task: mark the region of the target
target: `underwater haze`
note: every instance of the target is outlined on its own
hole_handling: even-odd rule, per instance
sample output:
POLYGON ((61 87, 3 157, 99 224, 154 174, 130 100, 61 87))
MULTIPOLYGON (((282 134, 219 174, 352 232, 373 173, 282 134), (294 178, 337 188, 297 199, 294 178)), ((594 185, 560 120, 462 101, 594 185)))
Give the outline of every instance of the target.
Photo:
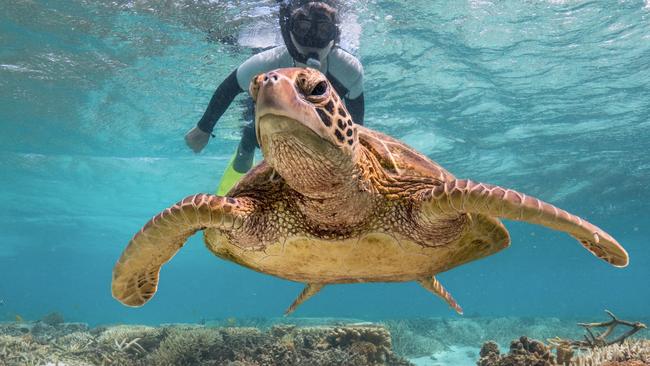
MULTIPOLYGON (((68 320, 93 324, 198 322, 209 318, 280 317, 304 285, 261 274, 215 257, 205 247, 199 233, 163 268, 157 295, 142 308, 127 308, 111 297, 110 285, 113 266, 131 238, 152 216, 190 194, 214 191, 239 141, 243 107, 234 102, 215 128, 215 136, 199 155, 185 146, 184 134, 197 123, 218 84, 257 49, 278 42, 276 1, 213 1, 93 0, 2 1, 0 19, 0 186, 5 206, 0 215, 0 320, 36 319, 56 310, 68 320)), ((630 254, 630 266, 618 269, 596 258, 566 234, 528 224, 504 221, 513 238, 509 249, 438 275, 468 315, 581 317, 601 319, 603 308, 629 318, 650 316, 650 1, 427 1, 374 1, 345 2, 343 45, 359 57, 365 68, 366 126, 402 140, 438 162, 456 176, 509 187, 537 197, 591 221, 614 236, 630 254)), ((297 317, 336 317, 372 320, 409 317, 459 317, 444 302, 414 283, 330 285, 295 311, 297 317)))

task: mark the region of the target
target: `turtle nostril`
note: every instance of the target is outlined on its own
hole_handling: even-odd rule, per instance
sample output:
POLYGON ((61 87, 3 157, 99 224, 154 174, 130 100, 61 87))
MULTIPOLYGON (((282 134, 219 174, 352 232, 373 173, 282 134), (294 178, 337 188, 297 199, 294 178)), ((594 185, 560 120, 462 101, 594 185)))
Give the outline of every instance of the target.
POLYGON ((273 83, 278 81, 279 79, 279 77, 277 73, 273 72, 269 72, 264 74, 264 82, 265 84, 269 82, 273 83))

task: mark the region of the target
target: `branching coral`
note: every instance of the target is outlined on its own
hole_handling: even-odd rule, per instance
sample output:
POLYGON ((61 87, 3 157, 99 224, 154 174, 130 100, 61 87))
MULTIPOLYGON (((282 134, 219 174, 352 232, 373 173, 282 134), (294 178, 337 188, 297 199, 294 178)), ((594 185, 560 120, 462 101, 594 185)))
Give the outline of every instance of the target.
POLYGON ((511 344, 510 354, 506 356, 500 355, 496 343, 492 342, 485 343, 481 351, 479 366, 532 365, 593 366, 627 366, 650 365, 650 341, 633 341, 628 338, 646 327, 643 323, 626 321, 617 318, 613 313, 606 311, 612 320, 606 322, 590 323, 577 323, 586 330, 585 340, 577 340, 565 339, 556 337, 548 340, 550 348, 537 341, 529 341, 525 336, 511 344), (619 326, 627 326, 629 329, 613 339, 614 331, 619 326), (592 328, 606 328, 603 332, 595 334, 592 328), (553 357, 550 350, 556 348, 557 362, 553 357))
POLYGON ((0 365, 24 365, 28 366, 32 365, 36 366, 44 363, 48 360, 49 348, 41 345, 34 341, 32 337, 28 335, 19 337, 16 337, 0 335, 0 365))
POLYGON ((222 339, 219 334, 215 329, 174 329, 172 328, 167 330, 165 338, 157 349, 150 355, 149 359, 153 365, 199 365, 211 359, 210 351, 214 348, 215 344, 219 343, 222 339))
POLYGON ((570 364, 572 366, 594 366, 598 365, 621 366, 650 365, 650 340, 627 340, 620 344, 616 344, 590 349, 580 354, 573 359, 570 364))
POLYGON ((633 322, 618 319, 611 311, 604 310, 612 319, 606 322, 590 323, 578 323, 579 326, 584 327, 588 334, 584 335, 585 340, 570 340, 558 338, 549 339, 550 343, 555 346, 560 346, 564 348, 570 347, 584 349, 590 349, 608 346, 614 344, 622 344, 628 338, 632 336, 639 331, 647 328, 646 325, 640 322, 633 322), (608 339, 619 325, 630 327, 627 331, 614 339, 608 339), (603 328, 607 328, 602 333, 595 335, 591 328, 603 328))
POLYGON ((617 364, 622 366, 621 362, 634 362, 638 361, 650 363, 650 351, 648 345, 641 342, 629 342, 628 338, 647 326, 640 322, 634 322, 618 319, 612 312, 605 310, 607 314, 611 317, 611 321, 594 323, 577 323, 587 331, 584 340, 573 340, 556 337, 548 340, 552 347, 556 349, 558 364, 566 366, 572 365, 585 366, 600 365, 608 361, 612 366, 617 364), (613 336, 615 329, 619 326, 625 326, 629 328, 626 332, 613 339, 608 338, 613 336), (607 328, 602 332, 595 335, 591 328, 607 328), (585 351, 573 357, 580 350, 585 351))

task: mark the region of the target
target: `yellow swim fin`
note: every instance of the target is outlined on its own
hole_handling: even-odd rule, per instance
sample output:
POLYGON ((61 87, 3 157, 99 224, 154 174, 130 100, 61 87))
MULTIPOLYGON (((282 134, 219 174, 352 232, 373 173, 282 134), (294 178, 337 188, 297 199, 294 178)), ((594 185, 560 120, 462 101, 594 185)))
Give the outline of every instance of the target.
POLYGON ((246 173, 241 173, 235 170, 233 165, 236 157, 238 156, 236 151, 229 163, 222 176, 218 187, 215 193, 220 196, 225 196, 231 189, 246 173))

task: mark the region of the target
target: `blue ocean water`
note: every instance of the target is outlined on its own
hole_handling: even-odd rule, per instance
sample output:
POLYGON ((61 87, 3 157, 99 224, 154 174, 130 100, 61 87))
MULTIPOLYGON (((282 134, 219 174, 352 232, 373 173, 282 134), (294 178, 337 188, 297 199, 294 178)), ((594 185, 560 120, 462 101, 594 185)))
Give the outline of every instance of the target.
MULTIPOLYGON (((0 22, 0 186, 6 207, 0 214, 0 320, 12 320, 16 314, 32 320, 56 310, 69 320, 97 323, 149 323, 194 322, 210 318, 279 316, 301 290, 302 285, 260 274, 211 256, 197 234, 163 270, 157 297, 141 309, 126 308, 110 297, 111 269, 133 234, 153 215, 191 193, 212 192, 239 140, 242 107, 235 102, 216 127, 216 136, 199 156, 185 146, 182 135, 197 122, 217 85, 253 52, 242 35, 275 22, 275 1, 126 1, 3 1, 0 22)), ((631 255, 630 266, 618 270, 595 258, 565 234, 522 223, 506 222, 512 236, 512 248, 442 274, 438 277, 470 315, 501 316, 600 316, 604 308, 628 317, 650 316, 650 107, 650 3, 642 1, 435 1, 350 1, 345 8, 350 44, 365 66, 366 125, 407 142, 460 177, 507 186, 538 197, 590 220, 615 236, 631 255)), ((457 316, 441 301, 414 283, 331 285, 299 308, 295 316, 376 319, 406 317, 457 316)))

